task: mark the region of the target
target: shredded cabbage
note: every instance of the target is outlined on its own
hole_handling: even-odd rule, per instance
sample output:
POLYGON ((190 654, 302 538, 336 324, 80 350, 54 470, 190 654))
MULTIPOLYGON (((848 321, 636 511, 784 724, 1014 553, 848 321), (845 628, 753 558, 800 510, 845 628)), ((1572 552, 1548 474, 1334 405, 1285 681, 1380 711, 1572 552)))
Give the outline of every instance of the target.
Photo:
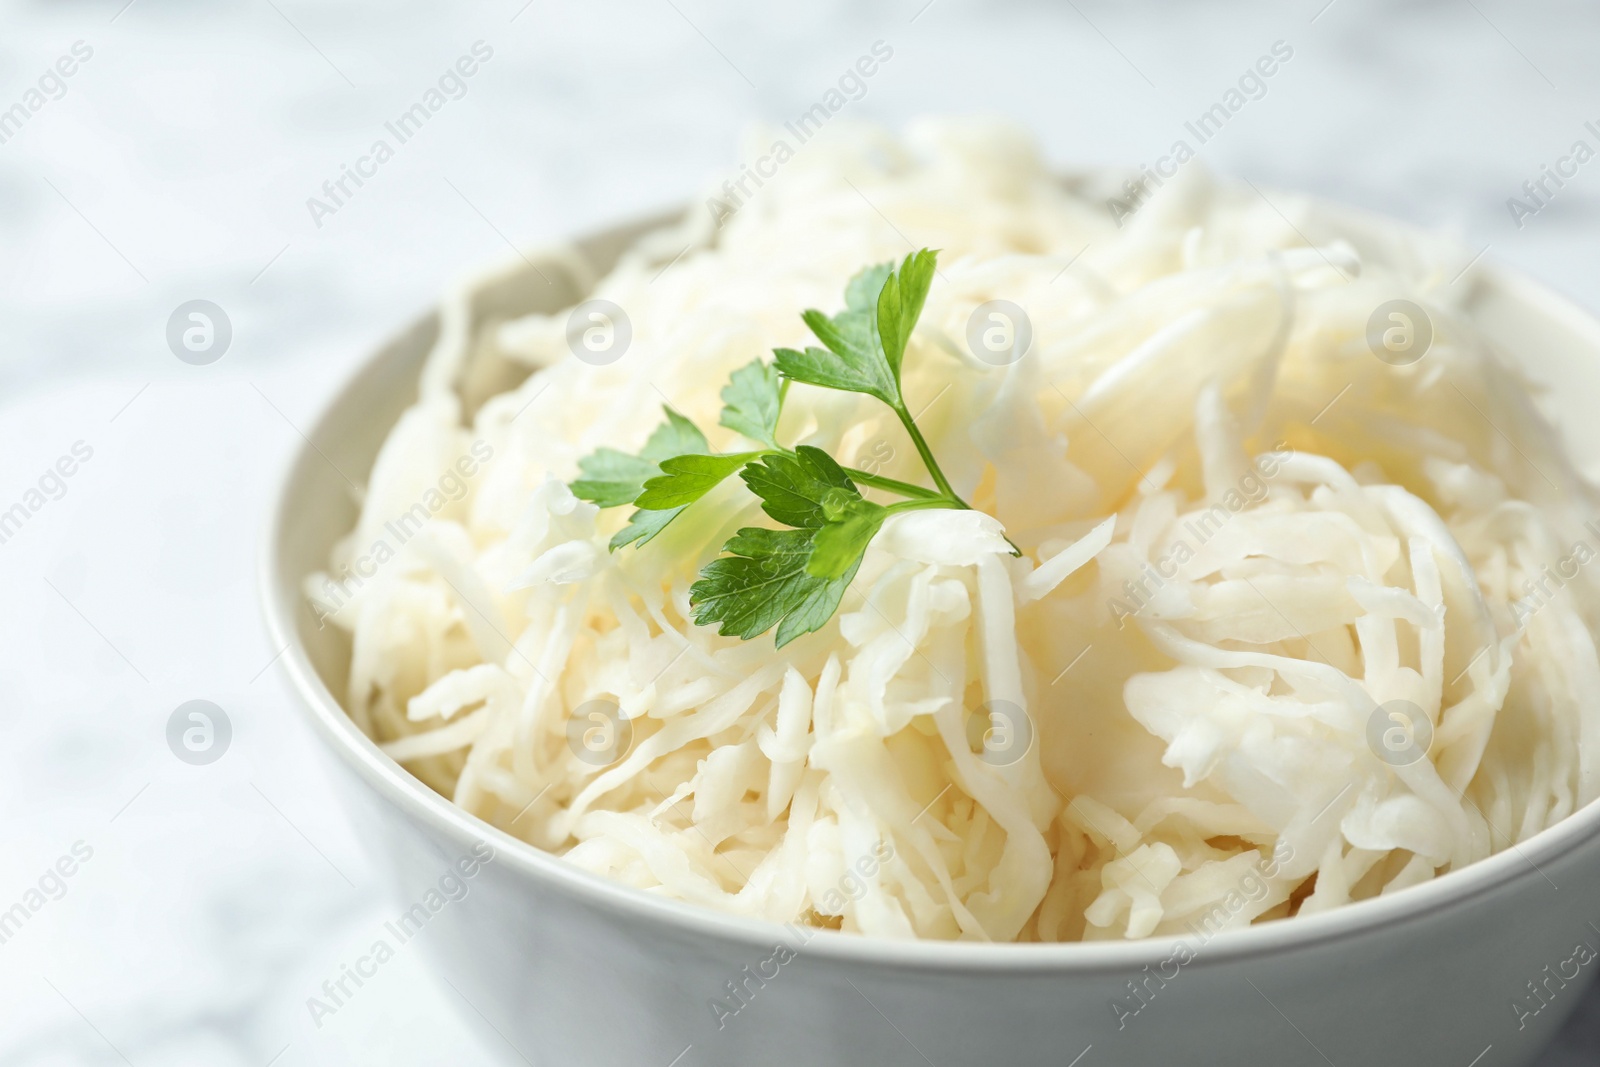
MULTIPOLYGON (((353 636, 348 711, 390 754, 464 809, 572 863, 646 891, 750 916, 885 936, 1010 941, 1134 938, 1300 915, 1401 889, 1512 846, 1593 800, 1600 787, 1600 668, 1592 495, 1535 407, 1530 386, 1495 358, 1460 303, 1457 250, 1407 239, 1364 252, 1318 227, 1303 203, 1214 182, 1195 166, 1118 228, 1088 191, 1056 180, 1024 136, 986 123, 917 124, 903 141, 872 128, 828 127, 718 230, 701 210, 628 253, 594 293, 626 309, 634 335, 625 357, 605 367, 572 358, 564 314, 473 324, 471 285, 450 298, 419 400, 394 427, 372 472, 358 526, 305 588, 322 613, 353 636), (753 498, 732 478, 646 547, 606 551, 626 509, 599 512, 564 486, 595 447, 638 448, 665 401, 710 428, 729 372, 775 347, 805 342, 798 309, 831 306, 851 273, 908 252, 907 236, 941 250, 941 270, 905 362, 906 396, 953 483, 978 511, 910 511, 884 526, 834 621, 776 653, 769 637, 742 643, 690 622, 687 586, 736 527, 763 521, 753 498), (1376 359, 1365 338, 1373 308, 1398 297, 1427 308, 1435 337, 1424 359, 1401 367, 1376 359), (1010 366, 991 366, 966 350, 968 316, 994 298, 1026 307, 1033 347, 1010 366), (469 414, 458 390, 487 355, 527 367, 527 380, 469 414), (1432 735, 1420 760, 1385 758, 1393 707, 1418 708, 1409 736, 1432 735)), ((898 424, 868 398, 794 386, 782 433, 909 481, 921 468, 898 424)))

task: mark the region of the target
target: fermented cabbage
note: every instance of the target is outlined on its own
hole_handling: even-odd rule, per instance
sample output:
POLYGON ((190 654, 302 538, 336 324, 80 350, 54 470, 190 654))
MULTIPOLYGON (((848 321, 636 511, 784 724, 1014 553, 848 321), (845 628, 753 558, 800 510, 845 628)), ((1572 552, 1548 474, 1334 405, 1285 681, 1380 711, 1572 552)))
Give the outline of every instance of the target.
MULTIPOLYGON (((1493 353, 1463 306, 1466 257, 1452 245, 1401 235, 1358 251, 1300 200, 1213 181, 1197 164, 1129 207, 1119 176, 1063 183, 1018 132, 987 123, 927 121, 898 138, 871 127, 829 127, 741 202, 701 205, 621 258, 593 293, 625 310, 632 339, 615 363, 574 358, 567 313, 474 322, 474 284, 450 296, 419 398, 382 445, 355 529, 305 589, 321 615, 353 636, 347 710, 387 752, 460 807, 572 864, 639 889, 748 916, 895 937, 1051 942, 1223 930, 1394 892, 1512 847, 1595 798, 1600 739, 1594 503, 1524 379, 1493 353), (627 509, 599 512, 567 490, 579 458, 602 445, 636 451, 666 404, 713 428, 728 373, 775 347, 805 343, 801 308, 833 308, 852 273, 922 246, 941 249, 940 269, 904 365, 909 403, 957 490, 979 510, 903 513, 880 532, 837 616, 778 652, 769 636, 744 642, 690 622, 688 585, 736 527, 764 523, 754 498, 732 478, 647 546, 606 550, 627 509), (487 360, 523 367, 527 380, 473 408, 461 388, 487 360), (986 328, 1003 331, 1011 347, 979 351, 986 328), (989 301, 1010 301, 1027 315, 994 318, 989 301)), ((920 462, 891 413, 870 398, 793 386, 784 413, 783 440, 821 446, 845 463, 916 481, 920 462)), ((737 436, 716 428, 711 445, 735 450, 737 436)))

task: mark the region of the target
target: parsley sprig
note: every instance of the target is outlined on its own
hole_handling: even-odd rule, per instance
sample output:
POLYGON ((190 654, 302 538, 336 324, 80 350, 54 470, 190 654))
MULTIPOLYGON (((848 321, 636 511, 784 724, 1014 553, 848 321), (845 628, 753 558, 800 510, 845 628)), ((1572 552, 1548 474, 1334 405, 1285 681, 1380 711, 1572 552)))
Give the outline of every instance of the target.
POLYGON ((901 366, 936 270, 936 252, 924 249, 906 257, 902 263, 873 265, 856 274, 846 286, 844 311, 830 317, 812 308, 801 317, 823 347, 775 350, 773 363, 757 360, 735 371, 723 391, 719 424, 760 446, 747 452, 713 453, 700 429, 672 408, 637 456, 604 447, 580 461, 581 477, 570 486, 575 495, 605 508, 632 504, 636 510, 609 544, 613 551, 628 545, 642 546, 736 471, 768 516, 784 528, 743 527, 723 545, 724 554, 706 565, 689 593, 696 624, 718 624, 720 634, 750 640, 776 627, 776 647, 821 628, 835 613, 873 538, 891 514, 921 508, 969 509, 969 505, 954 491, 907 407, 901 388, 901 366), (891 408, 909 435, 936 488, 929 488, 844 466, 818 447, 780 445, 776 431, 791 383, 871 395, 891 408), (863 486, 905 498, 886 505, 865 498, 863 486))

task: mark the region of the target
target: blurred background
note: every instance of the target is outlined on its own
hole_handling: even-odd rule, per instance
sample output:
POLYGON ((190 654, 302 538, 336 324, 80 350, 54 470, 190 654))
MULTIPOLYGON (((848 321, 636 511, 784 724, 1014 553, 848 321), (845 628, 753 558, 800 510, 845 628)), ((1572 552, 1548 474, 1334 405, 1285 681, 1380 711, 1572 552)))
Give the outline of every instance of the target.
MULTIPOLYGON (((0 839, 0 912, 23 901, 28 919, 0 929, 0 1065, 521 1064, 417 953, 401 954, 359 998, 317 1027, 305 1004, 396 908, 383 869, 336 808, 315 742, 290 705, 258 618, 253 571, 274 479, 316 411, 353 366, 463 274, 534 245, 695 198, 734 169, 747 125, 797 117, 877 40, 894 50, 850 115, 897 126, 923 113, 997 113, 1034 129, 1048 158, 1062 167, 1151 163, 1278 41, 1293 51, 1266 88, 1201 149, 1215 171, 1347 201, 1443 230, 1600 311, 1600 160, 1527 193, 1581 139, 1600 147, 1600 11, 1591 0, 1277 0, 1273 3, 913 0, 765 5, 659 0, 584 5, 543 0, 235 0, 221 4, 159 0, 0 2, 0 839), (477 67, 422 128, 333 200, 327 189, 467 55, 477 67), (209 762, 198 764, 168 729, 178 707, 195 699, 219 708, 209 762), (184 343, 196 307, 211 327, 184 343)), ((1600 1062, 1600 997, 1594 996, 1544 1063, 1564 1067, 1600 1062)))

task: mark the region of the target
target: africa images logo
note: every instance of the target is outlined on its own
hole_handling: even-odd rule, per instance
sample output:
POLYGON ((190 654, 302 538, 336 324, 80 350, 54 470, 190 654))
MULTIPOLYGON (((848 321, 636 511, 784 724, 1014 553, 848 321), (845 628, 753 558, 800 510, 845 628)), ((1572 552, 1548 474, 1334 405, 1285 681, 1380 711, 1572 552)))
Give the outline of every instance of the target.
POLYGON ((305 202, 315 228, 322 229, 326 218, 338 213, 370 179, 377 177, 380 167, 395 158, 398 148, 413 139, 431 119, 451 102, 464 98, 470 90, 469 82, 494 55, 493 47, 480 39, 437 79, 436 85, 429 87, 416 102, 383 126, 388 136, 375 139, 364 154, 356 158, 354 165, 341 164, 339 175, 324 181, 321 190, 323 197, 311 196, 305 202))
POLYGON ((383 923, 386 936, 378 937, 365 953, 356 958, 353 966, 341 962, 338 975, 323 981, 319 995, 307 997, 306 1006, 317 1029, 321 1029, 327 1017, 339 1013, 369 980, 377 976, 380 967, 395 958, 398 950, 416 937, 428 923, 448 906, 465 900, 471 891, 471 882, 496 856, 494 848, 486 842, 478 841, 468 853, 461 856, 414 902, 394 920, 383 923))

